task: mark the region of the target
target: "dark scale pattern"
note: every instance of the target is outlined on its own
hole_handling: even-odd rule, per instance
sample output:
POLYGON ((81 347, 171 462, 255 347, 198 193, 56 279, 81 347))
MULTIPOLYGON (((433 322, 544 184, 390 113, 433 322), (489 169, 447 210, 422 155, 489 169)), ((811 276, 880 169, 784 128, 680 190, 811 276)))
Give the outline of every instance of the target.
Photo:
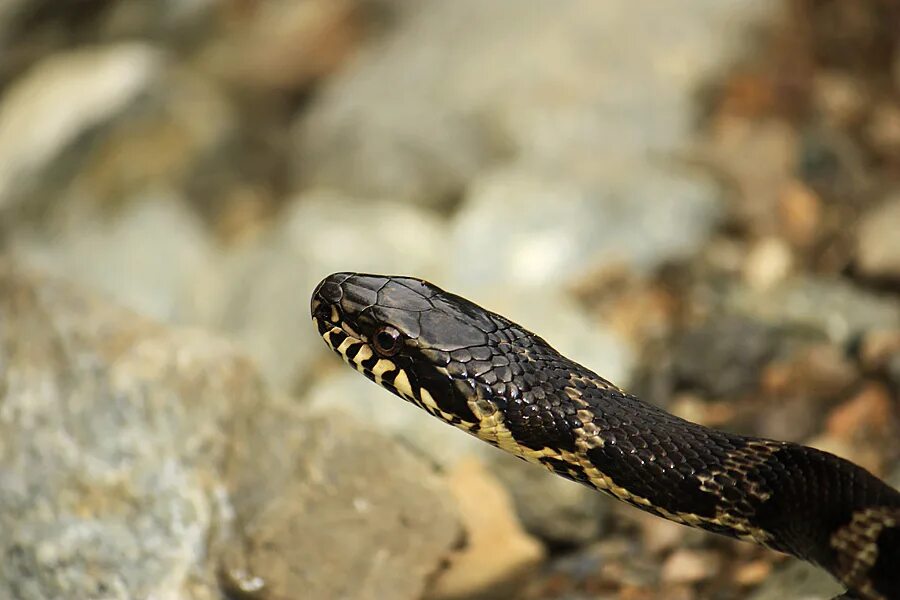
POLYGON ((900 523, 899 525, 883 530, 878 539, 879 553, 871 574, 877 590, 888 598, 900 598, 900 577, 897 577, 897 572, 900 567, 900 523))
POLYGON ((378 327, 389 326, 397 330, 404 346, 392 359, 393 373, 381 375, 382 385, 396 394, 401 371, 407 376, 415 402, 430 413, 523 457, 536 458, 559 475, 601 489, 608 484, 618 489, 609 491, 650 512, 694 523, 701 528, 729 535, 752 536, 773 548, 807 559, 831 571, 864 600, 900 598, 900 527, 882 524, 876 539, 867 526, 900 505, 900 494, 861 468, 829 454, 801 446, 732 435, 687 422, 622 391, 593 372, 560 355, 540 337, 464 299, 417 279, 343 273, 327 277, 315 290, 310 308, 319 331, 335 350, 348 336, 355 339, 344 354, 371 379, 379 357, 356 360, 378 327), (874 564, 860 560, 863 545, 878 544, 874 564), (864 581, 849 571, 865 563, 864 581), (593 475, 578 462, 592 465, 601 474, 602 481, 593 475), (422 401, 427 389, 437 409, 422 401), (643 507, 636 497, 650 502, 643 507))

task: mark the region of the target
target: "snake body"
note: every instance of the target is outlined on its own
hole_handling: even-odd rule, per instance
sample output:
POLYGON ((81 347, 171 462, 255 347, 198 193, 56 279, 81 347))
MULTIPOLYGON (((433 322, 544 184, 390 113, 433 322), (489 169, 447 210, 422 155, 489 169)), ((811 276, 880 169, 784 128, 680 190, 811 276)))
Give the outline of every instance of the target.
POLYGON ((420 279, 338 272, 321 281, 310 300, 313 322, 329 347, 364 376, 436 417, 512 454, 666 519, 759 544, 804 559, 827 570, 848 588, 848 597, 870 600, 900 600, 900 493, 859 466, 831 454, 797 444, 725 433, 681 419, 624 391, 588 369, 561 355, 540 337, 509 320, 420 279))

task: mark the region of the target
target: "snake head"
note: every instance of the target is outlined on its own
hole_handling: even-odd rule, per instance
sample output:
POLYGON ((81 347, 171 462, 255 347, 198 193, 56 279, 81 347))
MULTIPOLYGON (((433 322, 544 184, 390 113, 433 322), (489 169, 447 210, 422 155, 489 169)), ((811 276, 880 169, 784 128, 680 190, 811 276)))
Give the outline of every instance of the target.
POLYGON ((465 428, 479 422, 468 402, 474 397, 474 385, 469 379, 454 377, 451 371, 462 363, 458 359, 475 348, 487 346, 488 336, 498 328, 490 313, 421 279, 350 273, 336 273, 325 278, 314 290, 311 301, 311 316, 318 331, 328 346, 349 364, 376 383, 447 422, 465 428))

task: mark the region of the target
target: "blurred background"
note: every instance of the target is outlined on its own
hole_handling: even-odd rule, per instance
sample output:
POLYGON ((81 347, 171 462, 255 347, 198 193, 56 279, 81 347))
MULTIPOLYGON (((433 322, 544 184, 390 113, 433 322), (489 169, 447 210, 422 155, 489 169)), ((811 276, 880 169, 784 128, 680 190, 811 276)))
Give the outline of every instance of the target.
POLYGON ((894 0, 693 0, 686 2, 467 0, 5 0, 0 6, 0 504, 0 596, 12 598, 484 598, 645 600, 829 598, 838 590, 827 575, 771 552, 663 522, 509 458, 395 399, 336 361, 309 325, 308 300, 315 283, 334 270, 418 275, 516 320, 598 373, 679 415, 716 428, 805 443, 845 456, 900 486, 900 5, 894 0))

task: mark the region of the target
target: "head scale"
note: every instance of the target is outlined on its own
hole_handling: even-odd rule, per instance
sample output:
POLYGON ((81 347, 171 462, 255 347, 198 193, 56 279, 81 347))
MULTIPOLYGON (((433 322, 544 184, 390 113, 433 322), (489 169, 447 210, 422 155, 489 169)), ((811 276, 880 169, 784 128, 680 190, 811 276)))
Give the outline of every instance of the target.
POLYGON ((479 421, 469 404, 473 389, 467 379, 454 379, 448 372, 454 363, 450 355, 477 346, 486 346, 489 334, 497 329, 489 313, 463 299, 443 291, 430 283, 415 278, 346 273, 337 273, 327 277, 316 287, 311 300, 311 314, 318 331, 328 345, 348 363, 373 381, 447 422, 469 430, 479 421))

